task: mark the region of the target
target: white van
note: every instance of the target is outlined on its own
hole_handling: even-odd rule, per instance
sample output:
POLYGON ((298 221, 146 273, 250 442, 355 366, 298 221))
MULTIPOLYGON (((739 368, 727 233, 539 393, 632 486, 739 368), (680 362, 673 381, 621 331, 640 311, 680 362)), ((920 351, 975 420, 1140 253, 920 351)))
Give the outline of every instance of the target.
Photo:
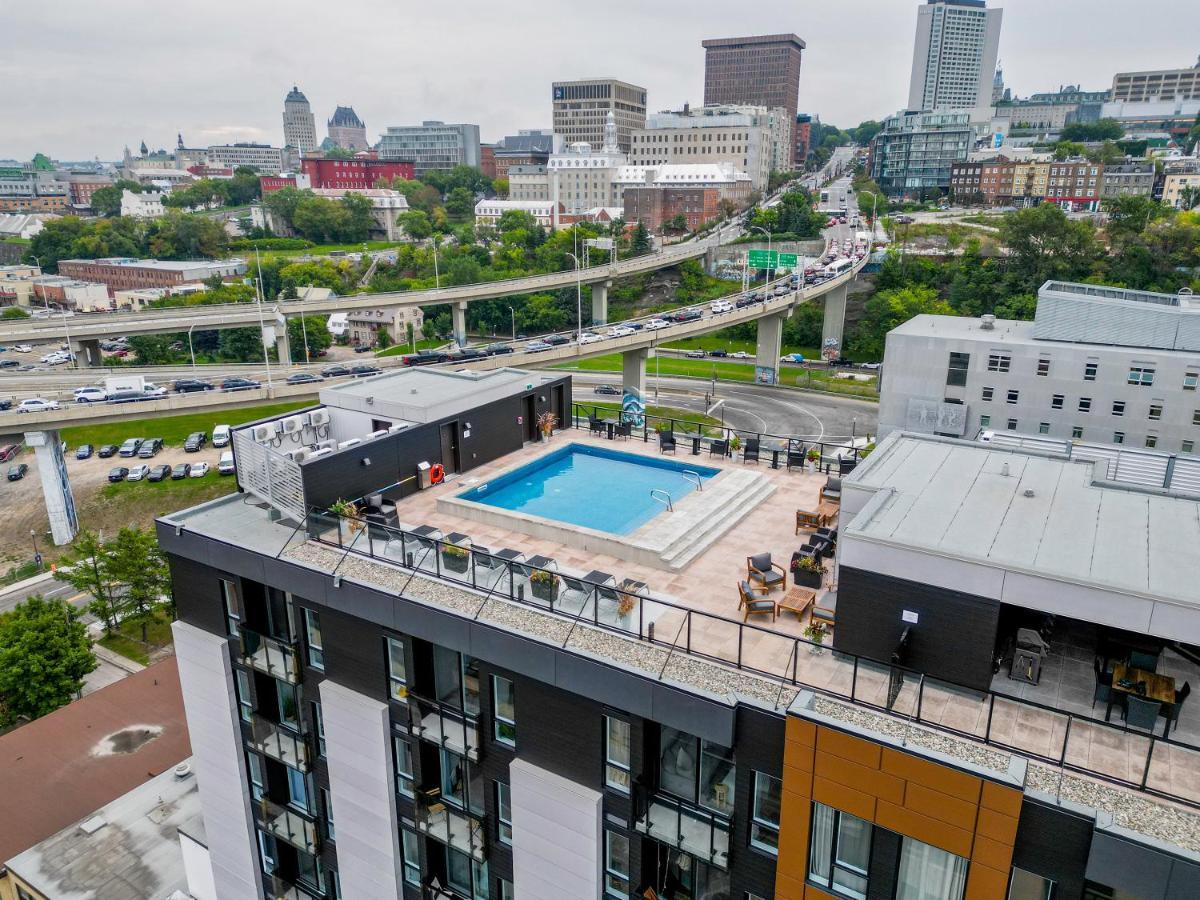
POLYGON ((230 426, 226 425, 218 425, 214 427, 212 432, 211 443, 214 448, 224 447, 229 445, 231 439, 230 426))
POLYGON ((225 451, 220 456, 217 468, 220 475, 230 475, 235 473, 236 469, 234 459, 234 455, 232 451, 225 451))

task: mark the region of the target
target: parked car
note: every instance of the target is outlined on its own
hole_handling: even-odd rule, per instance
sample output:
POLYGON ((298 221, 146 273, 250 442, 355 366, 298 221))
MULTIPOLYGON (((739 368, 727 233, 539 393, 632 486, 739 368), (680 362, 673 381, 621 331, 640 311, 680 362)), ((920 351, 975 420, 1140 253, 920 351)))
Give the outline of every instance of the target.
POLYGON ((214 390, 214 386, 198 379, 177 379, 173 384, 173 390, 177 393, 183 393, 209 391, 214 390))
POLYGON ((21 444, 7 444, 0 447, 0 463, 7 462, 13 459, 21 451, 21 444))
POLYGON ((130 467, 128 472, 127 481, 139 481, 146 479, 151 470, 148 464, 137 464, 130 467))
POLYGON ((723 299, 713 301, 710 307, 712 314, 720 314, 732 311, 735 307, 731 301, 723 299))
POLYGON ((239 391, 257 389, 261 387, 260 383, 251 379, 233 376, 225 378, 221 384, 221 389, 225 391, 239 391))
POLYGON ((494 343, 489 345, 488 345, 486 349, 489 355, 509 354, 515 352, 511 345, 503 343, 494 343))
POLYGON ((351 367, 349 371, 352 376, 356 378, 380 374, 382 370, 376 366, 362 364, 351 367))
POLYGON ((374 348, 369 345, 359 345, 354 348, 354 353, 364 353, 371 352, 374 348))
POLYGON ((158 464, 153 467, 144 466, 147 470, 144 474, 145 480, 152 482, 161 482, 170 476, 171 468, 170 464, 158 464))
POLYGON ((93 445, 86 443, 79 446, 76 451, 75 458, 78 460, 85 460, 91 458, 94 452, 93 445))
POLYGON ((869 362, 861 364, 861 368, 869 370, 879 370, 881 367, 881 363, 877 362, 869 362))
POLYGON ((786 363, 802 363, 806 360, 802 353, 792 353, 784 355, 779 362, 786 363))
POLYGON ((722 348, 719 348, 708 351, 708 356, 711 358, 724 358, 728 356, 728 351, 722 348))
POLYGON ((7 473, 7 481, 17 481, 22 479, 28 471, 28 464, 24 463, 19 463, 10 467, 7 473))
POLYGON ((97 456, 101 458, 110 458, 118 452, 118 446, 111 444, 105 444, 100 446, 97 452, 97 456))
POLYGON ((189 434, 185 441, 184 448, 185 452, 193 453, 202 450, 207 443, 208 437, 206 433, 202 431, 199 431, 189 434))
POLYGON ((752 358, 752 354, 746 351, 736 351, 729 354, 729 358, 736 359, 748 359, 752 358))
POLYGON ((119 448, 118 452, 120 457, 127 458, 137 456, 139 450, 142 444, 144 439, 140 438, 130 438, 125 440, 119 448))
POLYGON ((218 463, 218 473, 223 476, 235 474, 236 470, 233 451, 227 451, 221 454, 218 463))
POLYGON ((129 468, 122 466, 117 466, 110 469, 108 476, 108 481, 114 483, 123 481, 128 476, 130 471, 129 468))
POLYGON ((9 358, 7 359, 0 360, 0 368, 17 368, 21 365, 18 360, 9 358))
POLYGON ((21 345, 17 345, 12 349, 16 352, 21 353, 28 353, 32 352, 32 347, 27 344, 19 344, 21 345))
POLYGON ((349 375, 349 369, 346 365, 336 364, 322 369, 320 374, 325 378, 339 377, 349 375))
POLYGON ((845 357, 838 357, 830 361, 829 365, 833 367, 852 367, 855 365, 853 361, 845 357))
POLYGON ((86 386, 75 389, 74 396, 77 403, 103 402, 108 399, 108 394, 105 389, 97 386, 86 386))
POLYGON ((8 399, 0 399, 0 411, 6 411, 12 409, 13 405, 12 401, 8 399))
POLYGON ((599 384, 594 387, 594 393, 601 395, 622 395, 622 390, 616 386, 611 384, 599 384))
POLYGON ((157 455, 163 447, 163 440, 160 438, 151 438, 143 441, 138 450, 138 458, 143 459, 150 459, 157 455))
POLYGON ((705 351, 701 349, 693 349, 695 350, 690 350, 685 353, 685 358, 702 359, 705 357, 705 351))
POLYGON ((26 413, 41 412, 51 410, 58 410, 60 407, 59 402, 55 400, 48 400, 41 398, 27 398, 18 404, 16 410, 19 413, 26 413))
POLYGON ((286 384, 301 384, 318 383, 324 381, 323 377, 317 374, 304 372, 291 375, 286 379, 286 384))
POLYGON ((181 480, 186 478, 190 475, 192 467, 190 463, 183 462, 175 465, 171 472, 171 480, 181 480))
POLYGON ((208 472, 210 468, 209 463, 203 461, 192 464, 190 470, 189 477, 195 478, 204 477, 208 472))
POLYGON ((221 448, 229 445, 231 438, 230 426, 222 424, 214 427, 212 432, 211 443, 214 448, 221 448))

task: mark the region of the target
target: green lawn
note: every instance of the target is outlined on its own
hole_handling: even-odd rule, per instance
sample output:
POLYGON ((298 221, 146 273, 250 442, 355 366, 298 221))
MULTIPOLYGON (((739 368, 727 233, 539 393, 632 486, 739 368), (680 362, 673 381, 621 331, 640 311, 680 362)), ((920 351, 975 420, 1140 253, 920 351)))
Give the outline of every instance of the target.
MULTIPOLYGON (((722 426, 721 420, 696 411, 667 406, 651 405, 646 407, 646 412, 649 416, 661 418, 671 418, 715 426, 722 426)), ((605 414, 619 412, 621 408, 621 403, 600 401, 584 401, 576 400, 574 404, 588 411, 596 410, 605 414)))
POLYGON ((196 431, 210 432, 216 424, 237 425, 312 405, 312 401, 297 401, 239 408, 235 410, 203 412, 142 420, 135 419, 103 424, 77 426, 62 429, 61 438, 72 448, 86 442, 97 446, 108 443, 119 444, 131 436, 148 437, 161 437, 167 445, 181 445, 189 434, 196 431))
MULTIPOLYGON (((285 259, 300 256, 321 256, 337 251, 344 251, 348 253, 360 253, 364 247, 364 243, 350 243, 348 244, 337 244, 319 245, 308 248, 296 250, 280 250, 260 251, 261 259, 285 259)), ((372 241, 365 242, 367 250, 372 251, 389 249, 400 246, 404 242, 372 241)))
MULTIPOLYGON (((404 355, 413 352, 410 344, 406 343, 402 344, 397 344, 383 350, 375 352, 375 355, 381 357, 387 356, 404 355)), ((436 349, 446 345, 447 341, 442 339, 434 338, 426 338, 416 341, 416 350, 429 349, 436 349)))
POLYGON ((119 625, 116 633, 102 637, 98 643, 111 651, 143 665, 149 664, 151 653, 172 643, 171 618, 167 610, 157 610, 147 628, 147 642, 143 643, 141 639, 142 634, 140 621, 125 621, 119 625))

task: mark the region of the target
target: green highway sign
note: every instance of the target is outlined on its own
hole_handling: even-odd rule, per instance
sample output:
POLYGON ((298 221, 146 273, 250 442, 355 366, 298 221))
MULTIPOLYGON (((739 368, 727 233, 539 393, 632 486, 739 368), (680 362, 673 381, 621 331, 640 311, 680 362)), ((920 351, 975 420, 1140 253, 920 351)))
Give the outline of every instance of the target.
POLYGON ((778 268, 778 251, 770 251, 758 249, 751 249, 748 254, 748 265, 752 268, 765 269, 778 268))
POLYGON ((786 253, 778 253, 778 262, 780 267, 789 267, 793 268, 797 266, 798 260, 796 254, 786 253))

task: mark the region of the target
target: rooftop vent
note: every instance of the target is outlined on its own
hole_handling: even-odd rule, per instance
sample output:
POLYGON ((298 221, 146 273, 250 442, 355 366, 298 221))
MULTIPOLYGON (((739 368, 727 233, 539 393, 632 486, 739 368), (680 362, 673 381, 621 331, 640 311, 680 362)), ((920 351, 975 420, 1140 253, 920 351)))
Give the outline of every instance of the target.
POLYGON ((177 779, 182 779, 188 777, 191 773, 191 767, 189 762, 183 762, 174 767, 173 771, 174 775, 177 779))
POLYGON ((1010 470, 1009 463, 1006 462, 1002 464, 1001 471, 1001 475, 1007 478, 1010 474, 1010 470))
POLYGON ((1027 498, 1033 498, 1035 495, 1034 489, 1028 488, 1023 492, 1023 496, 1027 498))
POLYGON ((991 314, 986 314, 981 317, 981 330, 994 330, 995 324, 995 316, 991 314))

